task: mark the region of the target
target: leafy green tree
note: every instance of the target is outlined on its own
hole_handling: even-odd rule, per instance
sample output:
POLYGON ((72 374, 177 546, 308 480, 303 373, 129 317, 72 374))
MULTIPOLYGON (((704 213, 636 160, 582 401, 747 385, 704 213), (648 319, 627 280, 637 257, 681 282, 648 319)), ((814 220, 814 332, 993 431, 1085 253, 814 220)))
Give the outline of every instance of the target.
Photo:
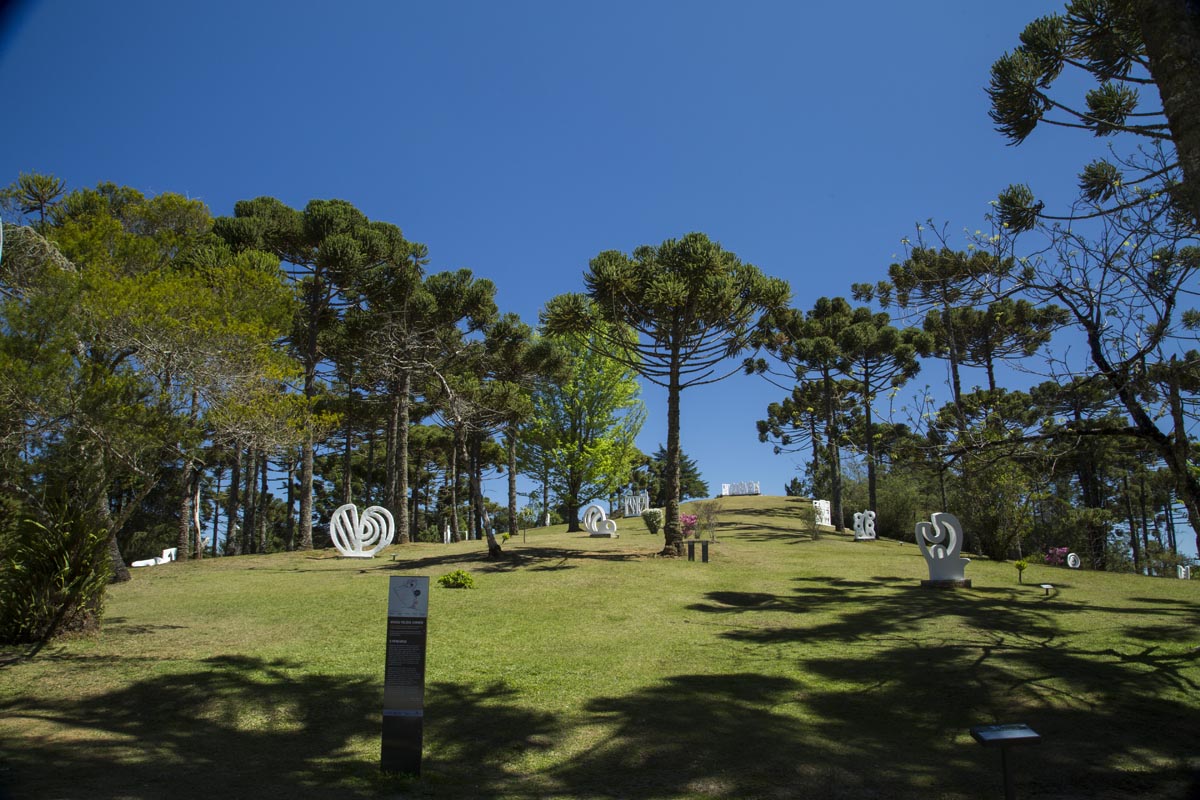
POLYGON ((543 465, 548 475, 548 484, 563 505, 570 532, 579 530, 578 510, 582 502, 593 498, 609 496, 629 480, 637 450, 634 441, 645 420, 645 409, 640 400, 636 372, 621 363, 602 354, 597 348, 598 334, 594 331, 587 334, 573 333, 552 338, 565 356, 564 369, 554 380, 539 382, 532 395, 532 413, 520 431, 518 450, 524 463, 543 465))
POLYGON ((549 334, 584 332, 605 321, 596 344, 602 352, 634 369, 642 377, 668 390, 667 431, 665 554, 682 554, 683 538, 679 520, 680 403, 682 390, 720 380, 738 371, 738 366, 724 369, 731 359, 757 347, 751 337, 759 321, 767 314, 786 306, 791 291, 785 281, 767 276, 698 232, 676 240, 668 240, 657 246, 640 246, 631 255, 607 250, 592 260, 584 277, 587 294, 566 294, 552 299, 546 306, 542 323, 549 334), (627 337, 626 326, 635 332, 635 339, 627 337))

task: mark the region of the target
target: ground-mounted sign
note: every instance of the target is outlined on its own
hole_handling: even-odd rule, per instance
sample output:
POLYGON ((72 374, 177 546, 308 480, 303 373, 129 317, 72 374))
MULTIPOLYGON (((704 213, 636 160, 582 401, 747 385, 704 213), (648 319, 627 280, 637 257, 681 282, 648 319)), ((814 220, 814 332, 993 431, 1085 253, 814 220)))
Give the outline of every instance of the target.
POLYGON ((429 578, 424 576, 390 577, 388 608, 381 757, 381 769, 386 772, 420 775, 423 737, 424 697, 429 578))

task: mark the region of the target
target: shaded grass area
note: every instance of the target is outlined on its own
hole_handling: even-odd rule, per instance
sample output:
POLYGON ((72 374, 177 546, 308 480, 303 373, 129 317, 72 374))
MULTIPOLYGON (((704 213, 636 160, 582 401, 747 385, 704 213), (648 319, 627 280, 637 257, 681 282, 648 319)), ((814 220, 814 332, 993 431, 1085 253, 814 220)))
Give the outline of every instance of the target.
POLYGON ((966 798, 1002 796, 998 755, 975 745, 966 732, 971 725, 1026 721, 1043 735, 1044 744, 1015 754, 1022 798, 1200 797, 1200 761, 1195 730, 1200 701, 1200 584, 1031 566, 1021 586, 1011 564, 972 561, 970 591, 938 592, 918 588, 926 568, 914 544, 860 543, 830 531, 813 540, 782 497, 725 499, 711 564, 655 558, 662 539, 649 536, 637 520, 622 521, 618 540, 595 540, 551 528, 508 543, 509 560, 489 564, 480 543, 396 546, 368 565, 319 553, 236 558, 144 570, 111 591, 103 634, 60 643, 35 660, 0 668, 0 782, 17 798, 313 797, 318 798, 966 798), (462 567, 476 576, 477 590, 434 590, 431 598, 424 769, 420 779, 384 777, 378 771, 387 577, 399 574, 439 575, 462 567), (1047 596, 1035 583, 1058 587, 1047 596))

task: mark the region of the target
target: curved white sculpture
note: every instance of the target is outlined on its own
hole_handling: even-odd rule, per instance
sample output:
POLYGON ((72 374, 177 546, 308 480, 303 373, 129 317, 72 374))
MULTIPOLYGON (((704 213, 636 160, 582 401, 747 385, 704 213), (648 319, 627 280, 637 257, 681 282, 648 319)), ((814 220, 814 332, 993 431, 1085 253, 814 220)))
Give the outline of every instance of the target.
POLYGON ((1191 580, 1192 567, 1189 565, 1177 565, 1177 570, 1178 578, 1184 580, 1191 580))
POLYGON ((1081 566, 1081 558, 1075 553, 1069 553, 1066 559, 1067 566, 1072 569, 1079 569, 1081 566))
POLYGON ((946 512, 938 512, 931 515, 931 522, 917 522, 916 527, 916 539, 929 568, 930 582, 964 582, 964 569, 971 559, 960 556, 963 540, 963 534, 961 524, 954 515, 946 512))
POLYGON ((581 516, 581 524, 591 537, 601 537, 614 538, 618 537, 616 521, 608 519, 601 505, 593 503, 584 510, 581 516))
POLYGON ((394 521, 388 509, 378 506, 368 507, 360 517, 357 507, 353 504, 345 504, 337 509, 332 518, 330 525, 330 535, 334 545, 343 557, 354 558, 373 558, 377 552, 391 543, 394 537, 394 521))
POLYGON ((876 539, 875 524, 876 513, 872 510, 868 510, 864 512, 855 512, 854 517, 854 523, 855 541, 861 541, 872 540, 876 539))

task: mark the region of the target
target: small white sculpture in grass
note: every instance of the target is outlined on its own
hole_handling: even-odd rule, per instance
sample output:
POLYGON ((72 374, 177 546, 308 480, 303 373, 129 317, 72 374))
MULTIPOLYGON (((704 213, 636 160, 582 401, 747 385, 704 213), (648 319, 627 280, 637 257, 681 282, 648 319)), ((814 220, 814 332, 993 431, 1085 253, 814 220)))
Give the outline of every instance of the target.
POLYGON ((1072 569, 1079 569, 1082 563, 1080 557, 1075 553, 1069 553, 1066 559, 1067 566, 1072 569))
POLYGON ((601 505, 593 503, 586 508, 581 516, 581 524, 591 537, 601 537, 614 538, 618 537, 616 521, 608 519, 601 505))
POLYGON ((1192 569, 1191 565, 1177 565, 1177 570, 1178 578, 1184 580, 1190 580, 1191 578, 1192 569))
POLYGON ((854 515, 854 523, 855 541, 861 541, 872 540, 876 539, 875 523, 876 513, 872 510, 868 510, 864 512, 856 512, 854 515))
POLYGON ((934 583, 955 582, 965 582, 964 569, 971 559, 960 556, 963 540, 963 534, 961 524, 954 515, 946 512, 938 512, 931 515, 931 522, 917 522, 916 527, 916 539, 929 568, 930 582, 934 583))
POLYGON ((135 561, 130 564, 131 567, 141 567, 158 565, 175 561, 177 556, 177 548, 169 548, 162 551, 162 556, 148 559, 135 561))
POLYGON ((377 552, 390 544, 394 537, 394 521, 388 509, 378 506, 368 507, 360 516, 357 507, 353 504, 345 504, 337 509, 332 518, 330 525, 330 535, 335 547, 343 557, 354 558, 373 558, 377 552))
POLYGON ((814 523, 818 525, 823 525, 828 526, 832 525, 830 500, 813 500, 814 514, 814 523))

